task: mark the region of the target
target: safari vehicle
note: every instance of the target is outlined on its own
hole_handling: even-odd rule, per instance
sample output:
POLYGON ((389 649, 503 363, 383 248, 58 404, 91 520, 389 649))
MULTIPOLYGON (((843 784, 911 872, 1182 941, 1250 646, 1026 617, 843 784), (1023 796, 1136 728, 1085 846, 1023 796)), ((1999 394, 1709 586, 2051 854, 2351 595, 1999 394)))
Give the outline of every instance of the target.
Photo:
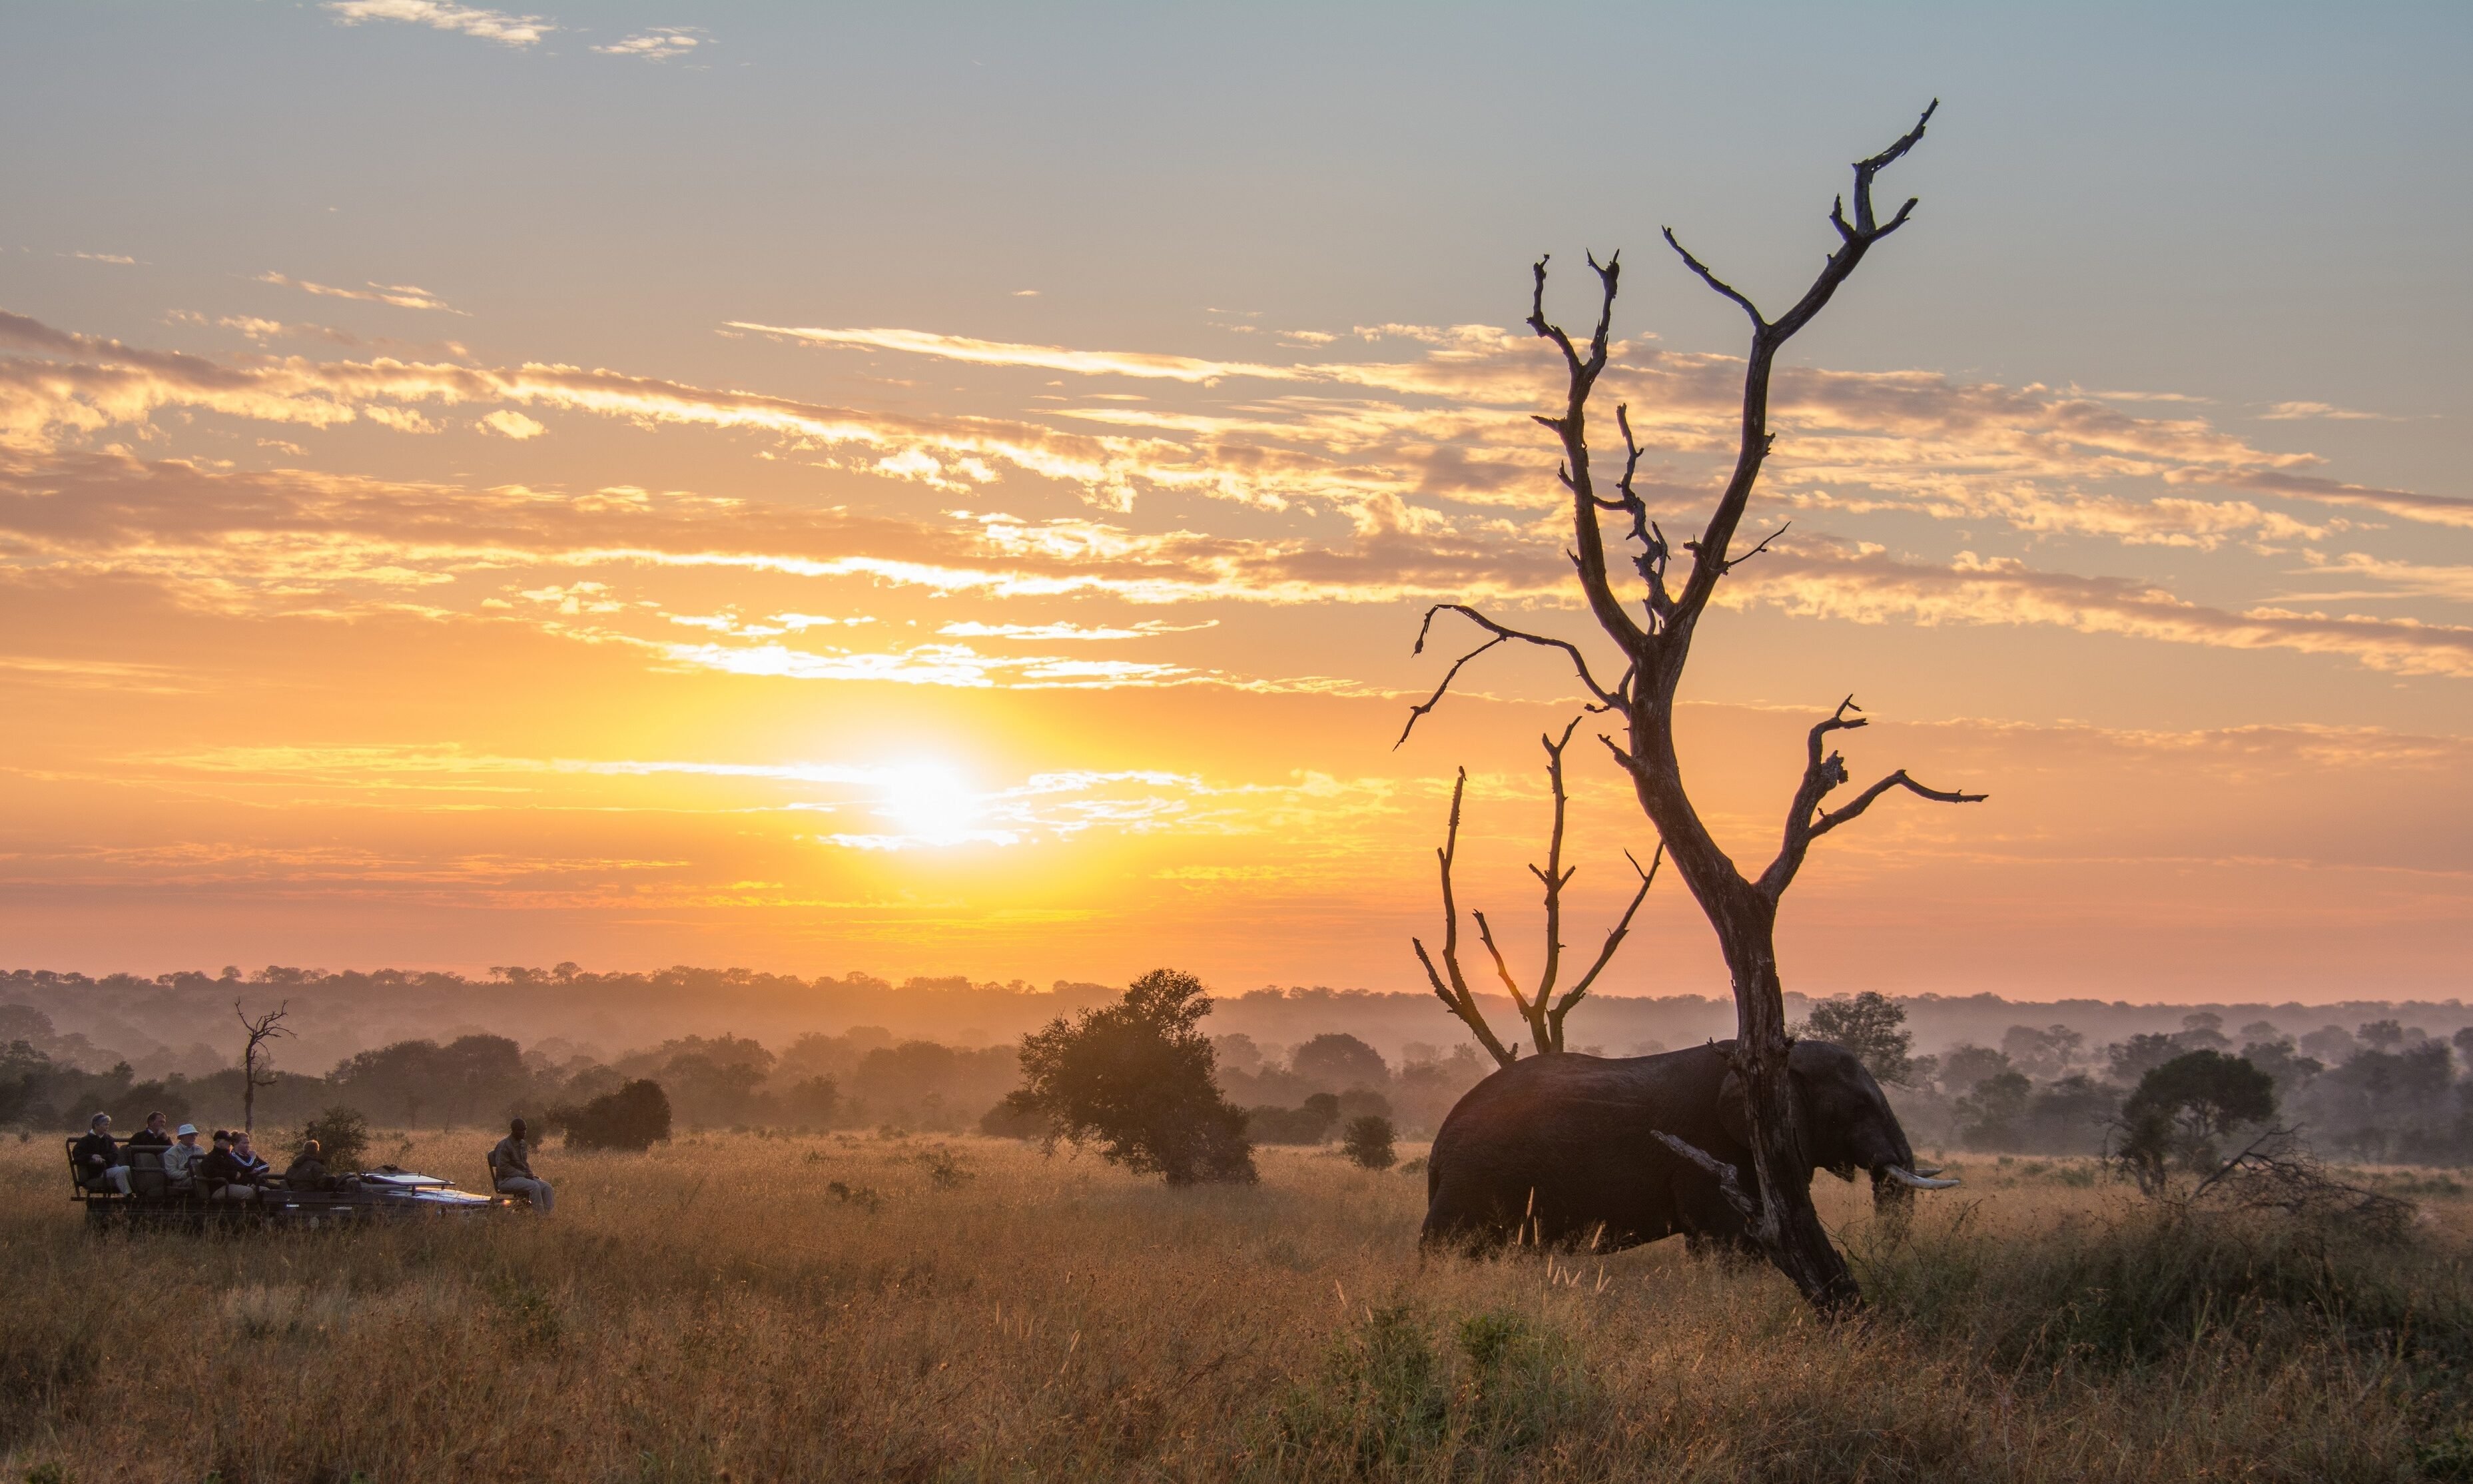
POLYGON ((90 1185, 78 1178, 73 1138, 64 1142, 71 1153, 72 1200, 84 1206, 90 1227, 139 1224, 203 1228, 232 1225, 314 1227, 426 1217, 490 1214, 529 1208, 527 1203, 504 1196, 465 1191, 450 1181, 387 1164, 373 1170, 330 1176, 312 1188, 289 1189, 279 1176, 267 1180, 256 1202, 228 1202, 210 1199, 202 1179, 192 1189, 176 1188, 164 1168, 161 1148, 120 1146, 120 1157, 129 1170, 131 1190, 125 1197, 107 1185, 90 1185))

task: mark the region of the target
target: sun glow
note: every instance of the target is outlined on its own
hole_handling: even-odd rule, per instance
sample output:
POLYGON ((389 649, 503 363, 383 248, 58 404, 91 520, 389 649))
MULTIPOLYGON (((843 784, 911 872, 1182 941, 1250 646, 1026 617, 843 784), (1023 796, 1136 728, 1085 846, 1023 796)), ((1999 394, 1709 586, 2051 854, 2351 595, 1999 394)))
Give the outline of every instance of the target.
POLYGON ((955 844, 971 837, 972 827, 983 814, 982 801, 954 770, 939 764, 922 763, 888 770, 881 776, 879 800, 875 812, 904 836, 924 844, 955 844))

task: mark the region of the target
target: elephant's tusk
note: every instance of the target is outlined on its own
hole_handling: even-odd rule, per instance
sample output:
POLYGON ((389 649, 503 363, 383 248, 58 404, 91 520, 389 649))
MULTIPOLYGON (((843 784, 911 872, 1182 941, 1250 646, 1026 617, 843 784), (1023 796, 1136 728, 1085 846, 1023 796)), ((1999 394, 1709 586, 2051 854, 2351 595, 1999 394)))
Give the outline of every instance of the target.
POLYGON ((1920 1176, 1930 1177, 1939 1175, 1943 1167, 1936 1165, 1925 1165, 1919 1163, 1909 1166, 1912 1172, 1920 1176))
POLYGON ((1882 1172, 1900 1185, 1916 1189, 1943 1189, 1960 1185, 1960 1180, 1932 1178, 1896 1166, 1884 1166, 1882 1172))

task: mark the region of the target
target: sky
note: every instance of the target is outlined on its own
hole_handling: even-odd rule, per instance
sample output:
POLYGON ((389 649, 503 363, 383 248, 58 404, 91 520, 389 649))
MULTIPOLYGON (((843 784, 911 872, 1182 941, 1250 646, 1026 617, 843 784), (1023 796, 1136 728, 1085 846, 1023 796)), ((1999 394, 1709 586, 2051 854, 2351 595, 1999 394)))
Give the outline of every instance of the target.
MULTIPOLYGON (((1589 644, 1549 433, 1559 368, 1525 326, 1531 263, 1550 253, 1549 309, 1577 326, 1595 309, 1583 254, 1624 253, 1600 422, 1628 403, 1665 528, 1696 529, 1731 457, 1746 326, 1664 247, 1662 227, 1775 312, 1834 247, 1829 202, 1935 97, 1929 134, 1880 189, 1922 203, 1782 361, 1754 535, 1785 532, 1723 588, 1682 691, 1686 777, 1722 843, 1752 870, 1773 852, 1809 726, 1852 693, 1875 723, 1845 742, 1851 768, 1989 793, 1963 810, 1895 797, 1817 846, 1781 914, 1789 989, 2153 1000, 2449 997, 2473 988, 2473 377, 2471 12, 2460 7, 599 5, 536 12, 425 1, 12 7, 0 13, 0 926, 12 965, 86 969, 670 965, 1110 982, 1172 964, 1220 986, 1423 987, 1408 939, 1441 929, 1434 858, 1456 769, 1470 774, 1458 882, 1532 973, 1548 802, 1538 738, 1577 712, 1568 676, 1531 655, 1488 654, 1403 747, 1405 716, 1473 636, 1450 616, 1413 652, 1426 607, 1454 601, 1589 644)), ((1657 843, 1587 722, 1573 754, 1572 945, 1592 951, 1657 843)), ((1605 991, 1722 993, 1709 930, 1670 876, 1657 883, 1605 991)))

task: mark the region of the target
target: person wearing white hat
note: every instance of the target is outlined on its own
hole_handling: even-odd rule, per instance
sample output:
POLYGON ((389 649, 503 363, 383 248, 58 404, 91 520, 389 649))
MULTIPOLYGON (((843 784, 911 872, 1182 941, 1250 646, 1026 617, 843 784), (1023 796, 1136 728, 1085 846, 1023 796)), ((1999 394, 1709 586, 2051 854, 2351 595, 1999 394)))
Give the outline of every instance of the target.
POLYGON ((175 1142, 162 1153, 163 1165, 171 1189, 185 1192, 195 1189, 195 1168, 205 1157, 205 1151, 198 1147, 199 1131, 193 1123, 182 1122, 178 1128, 175 1142))

